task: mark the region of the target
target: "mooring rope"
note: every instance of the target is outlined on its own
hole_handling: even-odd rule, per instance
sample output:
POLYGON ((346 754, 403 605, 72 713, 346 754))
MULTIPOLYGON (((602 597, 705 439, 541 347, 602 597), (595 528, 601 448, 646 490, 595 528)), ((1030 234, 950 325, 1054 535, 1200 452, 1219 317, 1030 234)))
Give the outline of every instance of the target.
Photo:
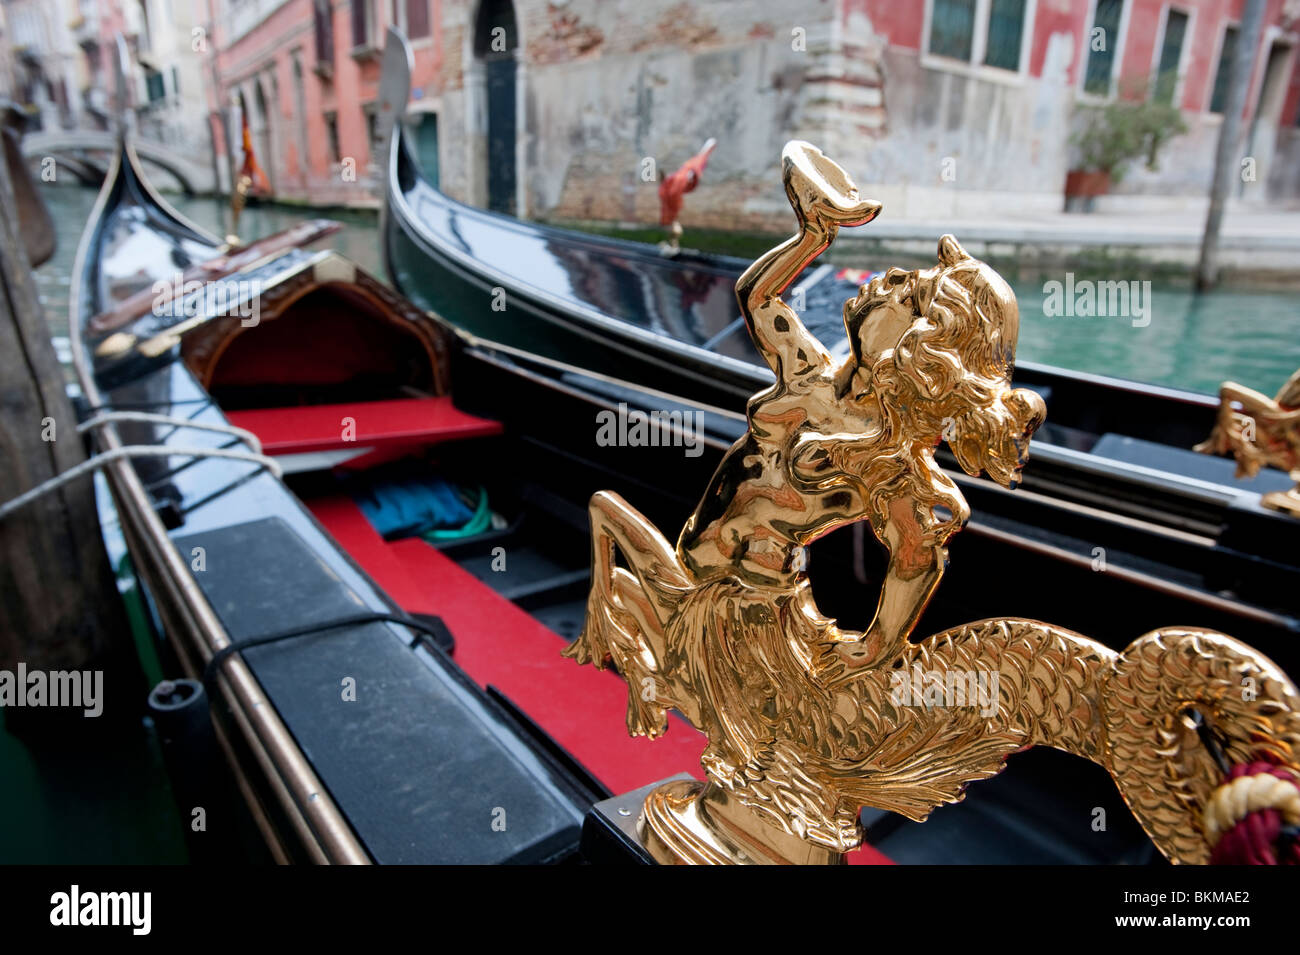
POLYGON ((255 463, 265 468, 277 478, 281 477, 282 470, 278 462, 263 454, 227 448, 176 447, 157 445, 128 445, 100 453, 0 505, 0 521, 28 504, 78 478, 116 460, 124 458, 183 456, 221 458, 255 463))
POLYGON ((107 423, 119 421, 131 421, 172 425, 178 428, 207 431, 231 435, 238 438, 250 446, 254 453, 260 454, 262 450, 261 442, 253 432, 225 423, 208 423, 156 413, 123 410, 102 412, 78 424, 76 431, 80 434, 107 423))

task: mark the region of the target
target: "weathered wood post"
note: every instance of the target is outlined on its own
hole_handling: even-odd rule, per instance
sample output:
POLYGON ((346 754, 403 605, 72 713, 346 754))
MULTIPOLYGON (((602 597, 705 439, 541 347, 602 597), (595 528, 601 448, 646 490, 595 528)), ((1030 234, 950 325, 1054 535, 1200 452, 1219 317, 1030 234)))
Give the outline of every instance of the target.
POLYGON ((1264 15, 1268 5, 1266 0, 1246 0, 1229 75, 1211 188, 1210 201, 1196 276, 1197 291, 1206 291, 1217 284, 1219 271, 1217 257, 1222 218, 1233 184, 1240 172, 1240 158, 1237 154, 1241 133, 1241 121, 1264 25, 1264 15))
MULTIPOLYGON (((0 670, 15 672, 19 660, 30 670, 111 670, 138 670, 115 578, 108 564, 98 522, 91 477, 86 477, 42 498, 0 521, 0 670)), ((85 452, 36 289, 15 208, 19 207, 15 190, 33 190, 24 200, 39 198, 24 166, 13 170, 0 160, 0 501, 6 501, 85 460, 85 452)), ((6 708, 5 725, 10 730, 47 724, 34 709, 6 708)), ((135 678, 105 680, 105 685, 137 691, 135 678)))

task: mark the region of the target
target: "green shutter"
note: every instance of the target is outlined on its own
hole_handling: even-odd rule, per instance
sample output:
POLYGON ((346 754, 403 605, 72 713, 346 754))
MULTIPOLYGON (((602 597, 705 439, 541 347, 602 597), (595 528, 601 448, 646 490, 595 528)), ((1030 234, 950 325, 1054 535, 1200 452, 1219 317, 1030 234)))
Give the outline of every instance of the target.
POLYGON ((426 179, 435 187, 439 186, 440 173, 438 151, 438 131, 437 114, 431 112, 421 114, 419 124, 416 128, 416 150, 421 167, 426 179))
POLYGON ((929 53, 950 57, 967 62, 971 60, 975 9, 975 0, 934 0, 930 30, 929 53))
POLYGON ((1084 81, 1084 91, 1091 94, 1106 96, 1111 92, 1111 81, 1119 38, 1119 26, 1123 8, 1123 0, 1098 0, 1095 11, 1092 30, 1086 39, 1086 69, 1084 81), (1093 31, 1102 30, 1099 40, 1104 44, 1104 49, 1093 49, 1093 31))
POLYGON ((1213 88, 1209 110, 1214 113, 1223 113, 1227 90, 1228 81, 1237 45, 1238 29, 1232 26, 1228 26, 1225 31, 1213 88))
POLYGON ((1158 102, 1172 104, 1178 77, 1178 70, 1188 19, 1186 14, 1170 9, 1167 15, 1166 28, 1158 67, 1154 98, 1158 102))
POLYGON ((984 61, 987 65, 1014 71, 1019 69, 1024 24, 1026 0, 992 0, 991 6, 986 49, 984 61))

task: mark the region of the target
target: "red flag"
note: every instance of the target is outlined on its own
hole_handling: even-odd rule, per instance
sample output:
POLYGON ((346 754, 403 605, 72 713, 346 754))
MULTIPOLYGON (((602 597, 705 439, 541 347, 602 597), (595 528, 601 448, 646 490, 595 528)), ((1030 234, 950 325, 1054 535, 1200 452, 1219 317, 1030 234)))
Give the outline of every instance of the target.
POLYGON ((270 190, 269 180, 257 161, 253 148, 251 131, 248 120, 248 114, 246 109, 240 109, 241 123, 242 144, 244 156, 239 174, 240 178, 247 177, 250 183, 250 191, 269 194, 270 190))

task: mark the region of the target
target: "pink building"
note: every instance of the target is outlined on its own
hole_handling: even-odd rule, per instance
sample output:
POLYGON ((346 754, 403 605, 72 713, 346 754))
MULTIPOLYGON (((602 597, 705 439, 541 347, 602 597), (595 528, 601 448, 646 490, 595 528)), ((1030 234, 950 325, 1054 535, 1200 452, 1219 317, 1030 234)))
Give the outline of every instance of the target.
POLYGON ((213 64, 219 99, 208 90, 218 152, 229 150, 236 169, 242 160, 239 138, 239 110, 246 108, 256 153, 277 198, 324 204, 367 204, 374 201, 370 178, 374 156, 376 101, 384 33, 391 23, 399 24, 410 36, 415 58, 414 84, 423 85, 437 75, 443 59, 438 0, 205 0, 209 6, 213 64), (227 118, 226 129, 216 117, 223 108, 227 118))

